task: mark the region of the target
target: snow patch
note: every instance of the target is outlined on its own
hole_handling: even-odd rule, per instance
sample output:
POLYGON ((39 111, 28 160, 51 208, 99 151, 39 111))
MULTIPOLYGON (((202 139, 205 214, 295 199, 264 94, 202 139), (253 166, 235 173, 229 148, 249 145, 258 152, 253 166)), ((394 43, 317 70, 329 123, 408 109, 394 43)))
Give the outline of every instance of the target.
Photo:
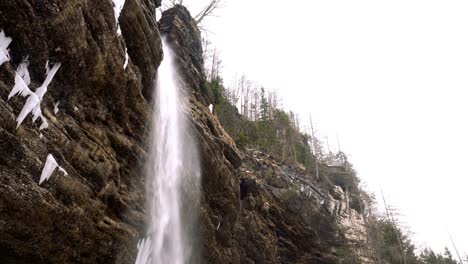
POLYGON ((42 139, 44 137, 42 133, 40 133, 39 138, 42 139))
POLYGON ((5 62, 9 61, 10 59, 9 53, 7 49, 12 40, 12 38, 6 36, 3 30, 1 30, 0 33, 0 65, 1 65, 5 62))
POLYGON ((58 165, 54 157, 50 154, 48 154, 45 164, 42 171, 41 176, 39 183, 39 185, 48 180, 52 174, 54 170, 58 167, 61 172, 65 175, 69 175, 68 174, 62 167, 58 166, 58 165))
POLYGON ((151 262, 151 239, 149 236, 146 238, 138 241, 137 247, 138 249, 138 253, 135 264, 150 264, 151 262))
POLYGON ((127 48, 125 48, 125 61, 123 66, 124 70, 127 68, 129 57, 127 50, 127 48))
POLYGON ((126 0, 112 0, 113 2, 114 8, 114 12, 117 28, 117 35, 121 35, 121 32, 119 20, 120 15, 126 0))
POLYGON ((211 103, 208 108, 209 108, 210 112, 213 113, 213 106, 211 103))

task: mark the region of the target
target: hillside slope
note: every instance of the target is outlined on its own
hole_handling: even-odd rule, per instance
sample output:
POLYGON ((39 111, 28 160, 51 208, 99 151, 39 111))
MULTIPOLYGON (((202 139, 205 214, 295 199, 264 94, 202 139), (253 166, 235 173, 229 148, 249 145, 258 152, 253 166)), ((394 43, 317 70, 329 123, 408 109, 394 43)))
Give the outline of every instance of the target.
MULTIPOLYGON (((118 35, 112 1, 90 1, 82 0, 41 2, 26 0, 0 2, 0 28, 13 40, 10 46, 11 60, 0 66, 0 230, 0 263, 135 263, 137 240, 146 235, 147 209, 144 202, 145 180, 141 170, 146 156, 146 142, 151 112, 150 105, 156 71, 162 57, 160 33, 168 39, 176 53, 180 72, 186 84, 185 97, 198 143, 201 158, 203 196, 200 208, 201 249, 206 263, 338 263, 336 249, 345 244, 350 233, 341 227, 347 221, 360 222, 359 214, 349 214, 350 210, 339 210, 346 204, 344 193, 338 188, 322 187, 306 172, 292 165, 283 164, 259 152, 251 151, 241 152, 208 107, 211 101, 204 74, 200 34, 188 11, 180 5, 166 11, 158 25, 154 19, 155 2, 148 0, 127 0, 119 18, 122 35, 118 35), (19 96, 7 100, 15 81, 15 68, 28 57, 33 88, 39 87, 44 80, 46 62, 60 62, 61 66, 45 94, 41 109, 50 127, 40 131, 38 122, 33 123, 29 117, 17 128, 16 118, 21 111, 26 99, 19 96), (58 164, 69 173, 63 176, 57 169, 48 181, 39 186, 39 179, 48 154, 52 154, 58 164), (128 50, 128 67, 124 67, 128 50), (53 111, 57 102, 59 111, 53 111)), ((357 230, 352 224, 348 229, 357 230)))

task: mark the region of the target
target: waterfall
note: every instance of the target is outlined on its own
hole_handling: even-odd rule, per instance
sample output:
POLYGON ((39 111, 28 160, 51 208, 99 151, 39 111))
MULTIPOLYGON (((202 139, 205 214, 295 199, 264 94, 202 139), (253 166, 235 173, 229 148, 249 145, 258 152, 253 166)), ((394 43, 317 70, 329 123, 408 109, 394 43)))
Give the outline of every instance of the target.
POLYGON ((150 156, 146 163, 147 191, 147 198, 151 211, 151 222, 148 228, 150 236, 138 245, 139 251, 137 263, 168 264, 188 264, 199 263, 200 253, 197 238, 197 213, 199 209, 200 177, 200 171, 197 147, 191 132, 192 128, 189 116, 188 100, 175 66, 173 52, 163 38, 163 46, 164 58, 158 70, 158 74, 153 109, 152 127, 150 142, 150 156))

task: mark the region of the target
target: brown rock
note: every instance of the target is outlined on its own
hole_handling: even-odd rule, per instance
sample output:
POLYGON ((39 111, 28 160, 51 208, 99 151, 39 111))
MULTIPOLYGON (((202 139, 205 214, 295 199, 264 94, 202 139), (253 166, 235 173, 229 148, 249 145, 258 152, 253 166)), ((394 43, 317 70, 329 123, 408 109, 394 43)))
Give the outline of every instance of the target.
POLYGON ((140 170, 144 156, 145 136, 150 109, 142 94, 144 90, 149 91, 158 65, 162 57, 158 31, 154 18, 154 4, 150 1, 129 0, 120 19, 124 38, 117 36, 112 1, 59 0, 43 1, 0 1, 0 26, 13 40, 10 46, 11 61, 0 66, 0 231, 0 263, 133 263, 136 253, 136 240, 144 234, 145 213, 142 189, 144 182, 140 170), (40 85, 44 79, 46 61, 61 62, 61 67, 49 87, 42 104, 42 111, 49 121, 49 128, 42 131, 44 138, 39 140, 38 124, 33 124, 28 117, 17 130, 15 119, 25 102, 25 98, 15 97, 7 102, 7 96, 13 86, 14 70, 25 57, 29 57, 32 90, 40 85), (54 172, 50 180, 39 186, 38 181, 48 153, 53 154, 59 164, 67 170, 67 176, 54 172), (123 69, 125 58, 125 41, 131 58, 127 70, 123 69), (60 101, 60 111, 55 115, 52 110, 55 101, 60 101), (144 59, 140 58, 141 52, 145 53, 144 59))

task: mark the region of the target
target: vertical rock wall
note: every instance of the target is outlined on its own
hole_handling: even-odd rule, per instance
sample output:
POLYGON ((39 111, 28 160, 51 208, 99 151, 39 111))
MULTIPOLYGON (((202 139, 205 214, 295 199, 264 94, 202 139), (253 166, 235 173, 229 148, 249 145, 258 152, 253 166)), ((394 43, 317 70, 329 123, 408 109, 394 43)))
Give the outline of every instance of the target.
POLYGON ((142 232, 145 220, 142 187, 144 183, 140 170, 145 154, 145 141, 150 111, 149 104, 143 95, 149 96, 157 67, 162 57, 160 39, 155 18, 155 3, 145 0, 127 0, 120 17, 122 36, 117 35, 112 1, 60 0, 39 1, 33 0, 0 1, 0 28, 13 40, 10 47, 11 60, 0 66, 0 231, 0 263, 132 263, 136 253, 135 245, 142 232), (46 60, 62 63, 42 102, 42 112, 49 121, 49 128, 39 131, 39 122, 33 123, 29 116, 18 129, 15 120, 27 99, 17 96, 7 101, 8 95, 14 84, 16 66, 26 58, 30 61, 29 70, 32 81, 30 88, 33 92, 44 81, 46 60), (69 173, 65 176, 56 171, 46 183, 37 185, 48 153, 53 155, 60 166, 69 173), (129 56, 128 68, 124 69, 126 46, 129 56), (53 108, 58 101, 59 112, 55 114, 53 108))

